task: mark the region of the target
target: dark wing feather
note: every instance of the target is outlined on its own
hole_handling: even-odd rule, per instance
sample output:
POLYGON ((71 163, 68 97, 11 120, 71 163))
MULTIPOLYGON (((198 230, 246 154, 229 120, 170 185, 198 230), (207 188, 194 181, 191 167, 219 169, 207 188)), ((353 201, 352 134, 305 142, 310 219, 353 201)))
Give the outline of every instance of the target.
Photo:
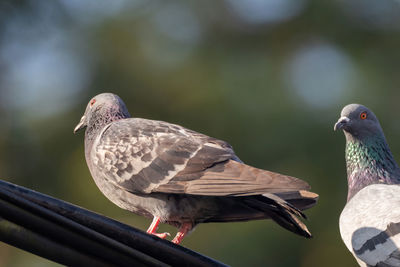
POLYGON ((239 196, 298 191, 310 189, 308 184, 299 179, 255 168, 241 163, 228 143, 184 128, 170 123, 135 118, 115 122, 105 130, 94 149, 95 157, 93 163, 108 179, 129 191, 145 193, 157 192, 214 196, 239 196))
POLYGON ((387 267, 400 266, 400 251, 398 250, 396 250, 390 254, 387 260, 380 262, 379 261, 376 265, 376 267, 387 267))
POLYGON ((295 233, 303 236, 309 238, 311 237, 311 234, 304 223, 296 217, 301 217, 306 218, 306 216, 298 209, 279 197, 273 194, 266 194, 263 196, 254 196, 250 198, 244 198, 244 202, 253 208, 262 211, 266 212, 270 217, 270 218, 283 227, 295 233))
MULTIPOLYGON (((295 207, 301 210, 304 210, 310 208, 315 205, 319 197, 318 194, 308 191, 304 190, 300 190, 298 191, 288 192, 276 193, 275 195, 279 196, 282 199, 286 201, 295 207)), ((265 196, 268 197, 268 195, 265 196)))
POLYGON ((230 196, 238 196, 255 195, 267 193, 274 193, 291 192, 301 190, 306 190, 310 189, 309 185, 305 182, 299 179, 260 169, 232 160, 228 160, 217 164, 200 172, 192 173, 180 173, 166 184, 161 185, 153 190, 157 192, 164 192, 181 193, 197 195, 230 196))

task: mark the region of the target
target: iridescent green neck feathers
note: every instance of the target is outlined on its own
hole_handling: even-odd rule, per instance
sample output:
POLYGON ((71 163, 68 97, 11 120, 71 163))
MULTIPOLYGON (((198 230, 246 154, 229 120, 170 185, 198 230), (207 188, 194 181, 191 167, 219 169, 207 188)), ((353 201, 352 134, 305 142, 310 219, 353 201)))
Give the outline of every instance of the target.
POLYGON ((361 189, 371 184, 383 183, 392 184, 399 183, 399 169, 383 136, 372 136, 367 138, 363 138, 362 140, 351 138, 347 138, 346 147, 346 158, 348 182, 349 189, 348 194, 348 200, 361 189))

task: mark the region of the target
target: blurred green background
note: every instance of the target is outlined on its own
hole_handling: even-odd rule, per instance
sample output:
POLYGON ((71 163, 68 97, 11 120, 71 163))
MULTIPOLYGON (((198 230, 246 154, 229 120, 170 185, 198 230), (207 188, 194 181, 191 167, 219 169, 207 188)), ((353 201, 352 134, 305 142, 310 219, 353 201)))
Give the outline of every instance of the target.
MULTIPOLYGON (((202 224, 183 241, 184 246, 234 266, 357 266, 341 240, 338 227, 338 218, 346 200, 347 188, 344 157, 344 136, 332 130, 343 105, 354 102, 365 104, 375 111, 380 120, 395 156, 400 159, 400 123, 398 118, 400 93, 400 2, 385 0, 324 1, 310 0, 204 0, 200 1, 112 0, 74 0, 52 1, 17 0, 0 2, 0 168, 1 178, 74 203, 145 230, 150 221, 120 209, 107 200, 96 187, 87 169, 83 148, 83 134, 73 135, 72 130, 79 120, 89 99, 99 93, 109 91, 121 96, 133 116, 172 122, 229 142, 241 159, 250 165, 299 177, 309 182, 320 197, 318 205, 305 213, 310 217, 307 223, 315 238, 309 240, 300 238, 269 221, 222 224, 202 224)), ((57 266, 51 262, 0 243, 0 266, 57 266)), ((175 229, 163 225, 161 230, 175 233, 175 229)))

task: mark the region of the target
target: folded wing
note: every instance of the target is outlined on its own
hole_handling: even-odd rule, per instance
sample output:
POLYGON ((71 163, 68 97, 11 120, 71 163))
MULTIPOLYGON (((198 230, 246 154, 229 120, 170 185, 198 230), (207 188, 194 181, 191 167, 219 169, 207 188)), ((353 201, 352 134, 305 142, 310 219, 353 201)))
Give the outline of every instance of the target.
POLYGON ((180 126, 164 122, 134 118, 115 122, 106 129, 94 147, 95 159, 93 163, 106 174, 105 178, 131 192, 144 193, 160 192, 165 193, 186 194, 212 196, 243 196, 273 193, 293 192, 310 188, 306 182, 296 178, 252 167, 241 162, 228 143, 187 129, 180 126))

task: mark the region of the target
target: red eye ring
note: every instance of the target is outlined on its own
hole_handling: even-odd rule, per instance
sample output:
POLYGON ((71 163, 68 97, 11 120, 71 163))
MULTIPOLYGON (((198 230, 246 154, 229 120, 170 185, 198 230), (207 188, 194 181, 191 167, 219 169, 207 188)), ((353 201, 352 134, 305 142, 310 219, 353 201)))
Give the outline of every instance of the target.
POLYGON ((90 102, 90 106, 93 106, 95 104, 96 100, 97 99, 92 99, 90 102))
POLYGON ((365 120, 367 117, 367 113, 366 112, 362 112, 360 115, 360 119, 365 120))

